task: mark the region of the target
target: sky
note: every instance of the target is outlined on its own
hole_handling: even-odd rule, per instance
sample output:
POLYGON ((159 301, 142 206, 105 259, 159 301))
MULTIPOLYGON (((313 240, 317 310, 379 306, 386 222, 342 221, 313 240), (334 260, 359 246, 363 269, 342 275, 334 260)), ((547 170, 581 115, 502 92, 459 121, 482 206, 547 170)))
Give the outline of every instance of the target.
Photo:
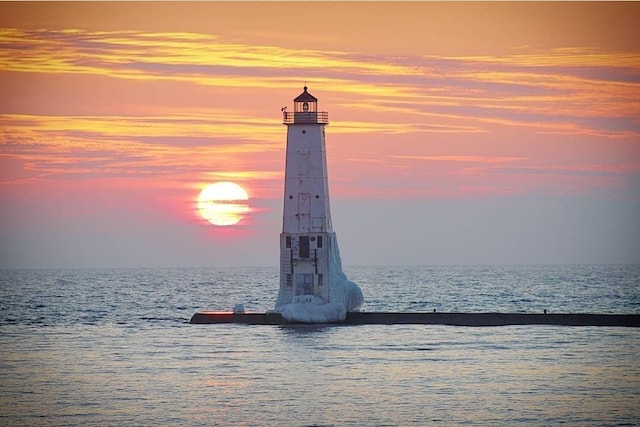
POLYGON ((329 117, 326 138, 333 225, 339 239, 343 265, 541 264, 640 263, 640 27, 640 3, 426 2, 97 2, 0 2, 0 268, 189 267, 278 266, 286 137, 280 108, 292 105, 305 83, 329 117), (222 227, 207 222, 196 210, 197 195, 206 185, 221 181, 237 182, 248 192, 250 211, 237 225, 222 227))

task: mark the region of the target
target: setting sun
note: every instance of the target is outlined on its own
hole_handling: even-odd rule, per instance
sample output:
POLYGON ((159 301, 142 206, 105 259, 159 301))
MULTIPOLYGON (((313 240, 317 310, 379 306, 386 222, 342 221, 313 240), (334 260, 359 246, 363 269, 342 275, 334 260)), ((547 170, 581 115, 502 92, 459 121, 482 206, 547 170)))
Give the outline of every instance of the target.
POLYGON ((200 215, 212 224, 219 226, 226 226, 238 224, 249 211, 248 201, 249 197, 246 191, 240 185, 230 182, 218 182, 207 186, 199 193, 197 206, 200 215))

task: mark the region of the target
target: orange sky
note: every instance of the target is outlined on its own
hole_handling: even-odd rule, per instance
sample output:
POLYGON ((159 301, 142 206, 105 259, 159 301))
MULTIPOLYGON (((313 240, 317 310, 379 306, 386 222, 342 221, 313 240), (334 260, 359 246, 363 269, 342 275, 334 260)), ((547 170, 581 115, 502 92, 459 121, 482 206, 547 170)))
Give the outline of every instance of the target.
POLYGON ((280 2, 0 3, 0 133, 1 267, 40 266, 195 265, 267 265, 276 264, 286 135, 279 111, 307 86, 330 116, 327 143, 334 224, 352 263, 640 262, 638 212, 640 188, 640 3, 280 2), (204 184, 222 180, 238 182, 248 190, 253 211, 237 228, 217 228, 203 222, 194 211, 194 200, 204 184), (376 249, 370 240, 375 233, 416 236, 410 245, 393 244, 394 250, 376 249), (538 236, 528 251, 513 251, 522 236, 538 236), (439 252, 431 242, 440 232, 452 246, 439 252), (540 230, 566 230, 567 237, 552 232, 545 241, 540 230), (453 220, 449 213, 461 209, 469 216, 453 220), (439 209, 444 210, 429 223, 420 221, 439 209), (359 217, 364 205, 368 213, 366 227, 359 217), (500 227, 517 216, 515 228, 500 227), (578 245, 597 248, 585 253, 578 245))

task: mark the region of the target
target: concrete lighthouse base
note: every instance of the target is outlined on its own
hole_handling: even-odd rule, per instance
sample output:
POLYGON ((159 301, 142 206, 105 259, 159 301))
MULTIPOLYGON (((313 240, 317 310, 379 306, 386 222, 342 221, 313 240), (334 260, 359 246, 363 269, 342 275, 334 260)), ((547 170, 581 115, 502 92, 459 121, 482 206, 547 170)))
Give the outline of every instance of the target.
MULTIPOLYGON (((552 314, 522 313, 469 313, 405 312, 349 312, 343 321, 327 323, 333 325, 360 325, 377 324, 382 325, 405 324, 422 324, 462 326, 477 326, 538 325, 581 326, 636 327, 640 327, 640 314, 620 314, 556 313, 552 314)), ((252 325, 299 325, 303 322, 290 322, 283 318, 280 313, 271 312, 263 313, 239 313, 202 311, 194 314, 190 320, 190 324, 211 324, 230 323, 252 325)))

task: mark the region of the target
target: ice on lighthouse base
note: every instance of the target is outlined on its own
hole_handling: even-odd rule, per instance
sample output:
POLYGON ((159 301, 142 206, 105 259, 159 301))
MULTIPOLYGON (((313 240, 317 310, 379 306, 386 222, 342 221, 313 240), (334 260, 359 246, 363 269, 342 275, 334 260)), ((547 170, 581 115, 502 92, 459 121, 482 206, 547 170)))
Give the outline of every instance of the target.
POLYGON ((361 289, 353 282, 349 280, 343 271, 338 245, 335 233, 330 233, 328 237, 329 253, 327 276, 324 286, 328 287, 323 294, 327 297, 326 300, 316 295, 300 295, 292 296, 281 284, 275 311, 281 313, 282 317, 290 322, 307 323, 328 323, 345 321, 347 312, 359 311, 364 299, 361 289))
POLYGON ((346 275, 342 271, 339 255, 338 252, 332 260, 335 263, 330 270, 331 276, 329 293, 330 297, 330 302, 325 302, 322 298, 312 295, 301 295, 293 297, 291 303, 278 306, 276 310, 280 312, 283 318, 290 322, 313 323, 325 323, 340 322, 345 320, 347 312, 358 311, 363 303, 363 294, 360 288, 353 282, 347 279, 346 275))
POLYGON ((334 303, 325 303, 323 299, 319 297, 311 295, 303 295, 295 297, 293 302, 285 305, 281 307, 281 314, 283 318, 290 322, 315 323, 327 323, 340 321, 345 319, 346 315, 346 309, 343 305, 334 303))
POLYGON ((322 298, 312 295, 303 295, 294 297, 291 303, 278 307, 282 317, 289 322, 310 323, 331 323, 344 321, 348 311, 358 311, 363 301, 363 294, 358 286, 344 277, 340 287, 334 291, 332 302, 326 303, 322 298))

